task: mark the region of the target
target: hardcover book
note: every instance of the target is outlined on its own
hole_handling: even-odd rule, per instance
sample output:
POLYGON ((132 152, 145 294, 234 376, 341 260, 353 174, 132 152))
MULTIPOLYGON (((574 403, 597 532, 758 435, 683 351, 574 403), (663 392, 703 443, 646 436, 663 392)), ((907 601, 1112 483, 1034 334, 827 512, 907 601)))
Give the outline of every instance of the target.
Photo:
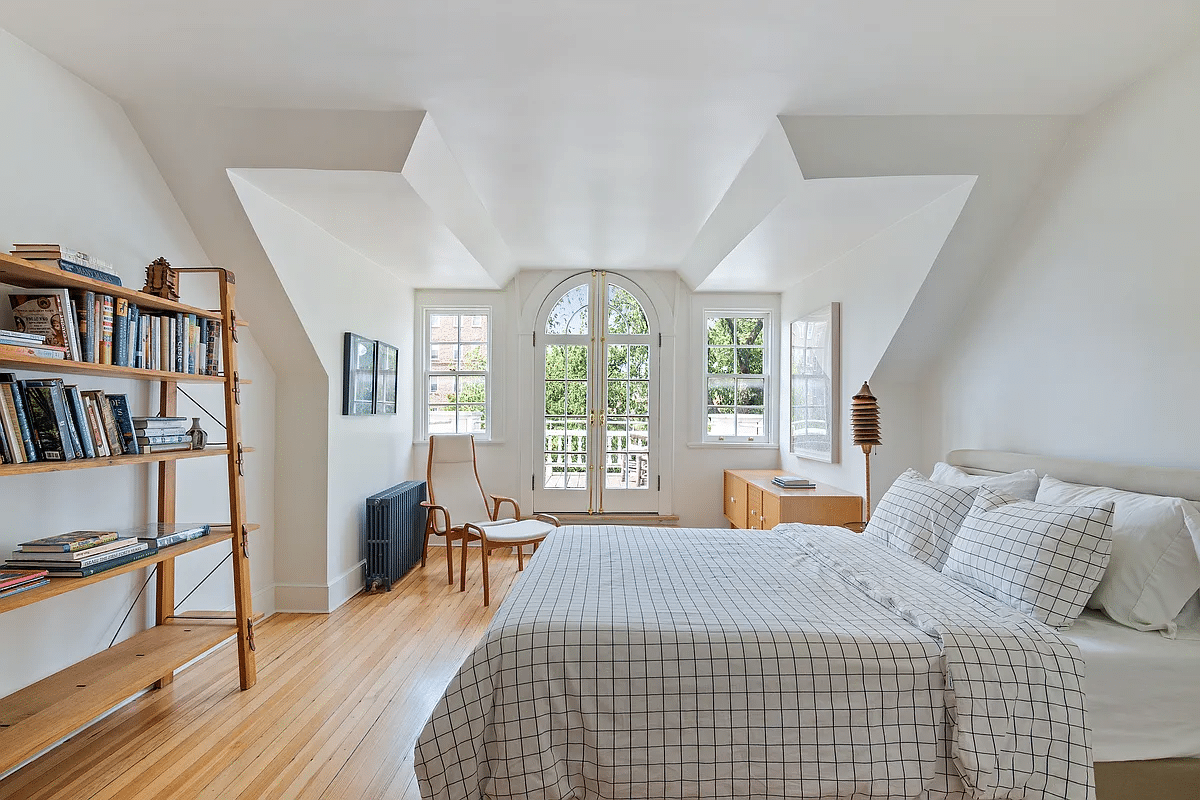
POLYGON ((123 535, 134 536, 142 540, 155 543, 160 548, 205 536, 210 532, 210 526, 205 523, 152 523, 147 525, 122 531, 123 535))
POLYGON ((105 295, 100 298, 101 314, 99 354, 98 363, 105 364, 113 364, 114 301, 111 296, 105 295))
POLYGON ((74 321, 70 316, 70 299, 66 289, 10 294, 10 301, 17 331, 43 335, 46 345, 65 348, 68 358, 78 360, 78 345, 73 341, 74 321))
POLYGON ((148 557, 157 553, 157 548, 145 542, 139 541, 139 545, 147 545, 143 548, 137 549, 123 555, 103 560, 93 564, 82 562, 72 564, 58 563, 37 564, 41 568, 46 569, 52 577, 84 577, 101 572, 148 557))
POLYGON ((27 583, 33 581, 46 577, 47 571, 43 569, 9 568, 0 568, 0 589, 6 589, 16 585, 27 583))
POLYGON ((4 343, 0 345, 0 357, 34 357, 52 359, 67 359, 67 348, 44 345, 36 346, 4 343))
POLYGON ((36 442, 39 455, 42 459, 50 461, 72 460, 75 456, 69 432, 66 426, 66 411, 65 406, 55 392, 55 386, 52 380, 26 380, 24 384, 24 394, 30 425, 36 442))
POLYGON ((89 392, 81 392, 87 414, 88 423, 96 448, 98 457, 107 457, 114 454, 108 442, 102 419, 95 396, 89 392))
POLYGON ((137 537, 119 536, 114 540, 75 550, 34 550, 22 548, 13 552, 11 562, 41 561, 70 562, 77 562, 107 554, 114 557, 116 553, 127 549, 138 541, 137 537))
POLYGON ((190 435, 186 431, 179 433, 173 433, 138 435, 135 441, 140 445, 155 445, 170 444, 187 443, 191 441, 190 435))
POLYGON ((84 264, 80 264, 64 259, 29 258, 28 260, 48 266, 56 267, 66 272, 79 275, 118 286, 122 285, 121 279, 116 275, 84 264))
POLYGON ((126 394, 110 394, 106 396, 109 403, 125 454, 130 455, 139 455, 139 447, 131 417, 126 394))
POLYGON ((49 578, 45 577, 40 579, 25 583, 13 586, 10 588, 0 590, 0 599, 21 593, 37 587, 45 585, 49 583, 49 578))
POLYGON ((17 546, 23 551, 32 552, 68 552, 85 549, 98 545, 114 541, 118 538, 118 531, 110 531, 80 530, 21 543, 17 546))
POLYGON ((83 449, 84 457, 93 458, 97 456, 95 445, 80 391, 76 385, 69 385, 65 388, 73 421, 83 449))
POLYGON ((141 449, 143 453, 153 453, 174 451, 191 450, 191 441, 179 443, 169 444, 150 444, 142 445, 141 449))
POLYGON ((33 243, 13 244, 12 255, 29 260, 49 259, 60 260, 66 260, 73 263, 86 266, 115 275, 115 269, 111 263, 81 251, 55 244, 33 243))
POLYGON ((23 395, 13 373, 0 373, 0 388, 4 392, 6 400, 10 402, 16 415, 25 449, 26 461, 36 461, 38 457, 35 440, 29 423, 23 395))
POLYGON ((114 300, 113 323, 113 358, 112 363, 117 366, 129 366, 128 335, 129 317, 130 309, 128 300, 117 296, 114 300))
POLYGON ((155 416, 149 417, 143 416, 133 417, 133 427, 136 429, 144 429, 151 431, 156 429, 173 428, 181 428, 186 430, 190 419, 186 417, 159 417, 155 416))

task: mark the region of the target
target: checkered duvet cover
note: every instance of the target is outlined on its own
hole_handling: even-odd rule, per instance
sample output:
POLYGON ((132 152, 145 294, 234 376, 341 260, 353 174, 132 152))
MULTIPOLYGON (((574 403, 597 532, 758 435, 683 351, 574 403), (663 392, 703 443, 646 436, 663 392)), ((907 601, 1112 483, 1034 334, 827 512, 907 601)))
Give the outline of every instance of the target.
POLYGON ((1081 684, 1082 662, 1075 646, 1041 623, 948 578, 907 556, 839 528, 784 524, 771 532, 598 526, 561 528, 547 539, 436 706, 416 746, 415 765, 422 796, 439 800, 657 798, 980 798, 1089 800, 1094 797, 1092 759, 1081 684))

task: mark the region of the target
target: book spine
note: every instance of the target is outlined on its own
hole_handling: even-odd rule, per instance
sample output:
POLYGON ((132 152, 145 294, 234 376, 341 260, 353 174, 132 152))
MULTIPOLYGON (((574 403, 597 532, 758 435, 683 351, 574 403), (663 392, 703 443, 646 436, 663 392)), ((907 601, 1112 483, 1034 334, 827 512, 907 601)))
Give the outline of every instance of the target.
POLYGON ((217 334, 219 330, 219 323, 214 320, 209 320, 206 332, 207 339, 206 350, 206 355, 205 374, 210 375, 216 375, 217 342, 217 334))
POLYGON ((16 463, 14 452, 10 443, 9 431, 10 425, 7 420, 6 414, 4 420, 0 420, 0 459, 5 463, 16 463))
POLYGON ((128 342, 129 302, 124 298, 114 297, 113 354, 112 363, 117 366, 128 366, 128 342))
POLYGON ((24 399, 19 385, 14 381, 7 381, 3 383, 5 393, 10 399, 16 415, 25 452, 27 461, 36 461, 38 457, 34 437, 26 411, 24 399))
POLYGON ((111 456, 112 452, 108 444, 102 419, 93 393, 89 392, 83 397, 89 425, 95 442, 98 456, 103 457, 111 456))
POLYGON ((118 286, 122 285, 121 279, 116 275, 86 264, 82 264, 69 260, 64 257, 59 259, 57 263, 61 270, 118 286))
POLYGON ((137 455, 140 451, 138 442, 136 438, 128 405, 127 396, 123 394, 111 394, 107 397, 120 434, 124 452, 129 455, 137 455))
POLYGON ((157 553, 157 547, 151 546, 144 550, 133 552, 122 557, 109 560, 93 566, 81 568, 78 573, 78 577, 85 577, 136 561, 157 553))
POLYGON ((81 395, 77 386, 67 386, 66 390, 70 402, 70 406, 83 450, 84 456, 88 458, 95 458, 97 454, 91 437, 91 433, 81 395))
POLYGON ((26 405, 29 410, 30 424, 36 440, 38 453, 42 459, 49 461, 60 461, 68 459, 61 434, 56 422, 51 386, 35 385, 27 382, 24 388, 26 405))
POLYGON ((187 367, 186 371, 190 374, 194 374, 197 372, 198 340, 198 326, 197 317, 193 314, 187 314, 188 345, 187 350, 187 367))
POLYGON ((93 363, 96 361, 97 347, 96 348, 97 322, 95 312, 95 292, 88 290, 84 294, 85 312, 84 319, 86 326, 86 343, 84 349, 84 355, 86 360, 93 363))
POLYGON ((138 444, 149 444, 151 445, 185 443, 190 441, 190 435, 186 434, 168 434, 164 435, 146 435, 137 437, 138 444))
POLYGON ((190 532, 183 532, 167 535, 152 541, 154 541, 158 549, 199 538, 207 533, 207 531, 192 531, 190 532))
POLYGON ((46 346, 32 346, 8 344, 0 344, 0 356, 20 356, 53 359, 66 359, 66 349, 46 346))
POLYGON ((135 303, 129 303, 129 321, 125 339, 126 339, 127 361, 126 366, 132 367, 136 367, 137 357, 137 330, 139 310, 135 303))
POLYGON ((84 570, 101 566, 116 566, 112 562, 125 563, 148 552, 155 552, 157 548, 144 547, 147 543, 139 540, 135 543, 120 549, 108 551, 101 554, 79 559, 66 560, 46 559, 40 561, 36 559, 10 559, 8 563, 29 564, 37 564, 41 568, 47 569, 51 572, 84 570))
POLYGON ((83 450, 69 410, 63 380, 58 378, 45 380, 50 384, 56 422, 63 435, 64 451, 68 452, 67 459, 83 458, 83 450))
POLYGON ((82 350, 77 320, 78 316, 75 300, 67 289, 62 289, 60 300, 64 308, 64 316, 63 320, 66 331, 69 350, 67 358, 78 361, 83 361, 82 350))
POLYGON ((101 299, 102 316, 101 321, 101 335, 98 364, 113 364, 113 357, 114 305, 113 297, 105 294, 101 299))
POLYGON ((174 361, 174 371, 179 372, 185 372, 185 356, 186 326, 185 315, 181 312, 177 312, 175 319, 175 332, 176 330, 174 361))

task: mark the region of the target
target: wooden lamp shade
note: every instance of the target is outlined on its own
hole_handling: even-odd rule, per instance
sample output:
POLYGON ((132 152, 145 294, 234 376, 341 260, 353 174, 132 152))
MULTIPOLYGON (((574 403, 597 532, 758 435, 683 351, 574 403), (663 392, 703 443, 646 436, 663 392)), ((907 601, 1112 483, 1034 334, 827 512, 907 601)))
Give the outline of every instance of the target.
POLYGON ((879 405, 876 397, 872 394, 868 383, 864 382, 859 392, 853 396, 851 407, 851 427, 853 444, 862 448, 866 462, 866 496, 864 514, 864 520, 869 520, 871 507, 870 482, 870 456, 874 447, 882 444, 879 405))

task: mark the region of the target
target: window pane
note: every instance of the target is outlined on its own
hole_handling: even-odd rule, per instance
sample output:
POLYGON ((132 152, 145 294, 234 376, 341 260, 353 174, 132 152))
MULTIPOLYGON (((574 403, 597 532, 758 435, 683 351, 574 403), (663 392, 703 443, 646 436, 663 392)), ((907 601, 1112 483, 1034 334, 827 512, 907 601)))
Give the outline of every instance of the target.
POLYGON ((485 405, 477 404, 467 404, 459 406, 458 421, 458 432, 465 433, 474 433, 486 431, 485 405))
POLYGON ((764 374, 763 365, 763 357, 764 351, 760 348, 751 348, 739 347, 737 350, 738 372, 742 374, 746 374, 759 375, 764 374))
POLYGON ((762 406, 764 402, 764 394, 765 384, 762 379, 739 379, 737 382, 737 405, 742 406, 762 406))
POLYGON ((731 378, 710 377, 708 381, 707 397, 709 406, 733 406, 735 401, 735 381, 731 378))
POLYGON ((456 399, 458 403, 475 403, 480 404, 486 402, 486 378, 482 376, 459 376, 458 381, 458 393, 456 399))
POLYGON ((444 314, 431 314, 429 318, 430 324, 429 339, 430 343, 449 342, 458 342, 458 325, 459 319, 458 315, 444 314))
POLYGON ((487 346, 482 344, 467 344, 460 347, 458 368, 462 370, 477 371, 485 371, 488 369, 487 352, 487 346))
POLYGON ((753 408, 739 409, 737 416, 737 428, 736 435, 741 436, 762 436, 764 431, 764 423, 763 408, 753 408))
POLYGON ((649 347, 644 345, 634 345, 629 347, 628 355, 629 363, 629 368, 628 373, 631 378, 645 380, 649 379, 649 347))
POLYGON ((734 349, 730 347, 710 347, 708 350, 708 359, 707 372, 710 374, 731 374, 735 371, 734 356, 734 349))
POLYGON ((607 410, 609 414, 622 415, 626 413, 628 394, 628 385, 625 381, 615 380, 608 383, 608 387, 607 410))
POLYGON ((566 414, 574 416, 582 416, 586 414, 586 383, 582 381, 571 381, 566 384, 566 399, 567 405, 566 414))
POLYGON ((489 340, 488 331, 489 327, 487 315, 479 314, 469 314, 461 316, 460 327, 460 342, 485 342, 489 340))
POLYGON ((735 425, 735 416, 731 407, 709 406, 707 417, 707 433, 713 436, 719 436, 734 435, 735 425))
POLYGON ((734 320, 730 318, 711 317, 707 319, 707 343, 710 345, 734 345, 733 333, 734 327, 734 320))
POLYGON ((456 433, 456 415, 454 406, 430 405, 428 409, 428 432, 433 433, 456 433))
POLYGON ((561 345, 550 345, 546 347, 545 366, 545 378, 549 380, 565 378, 566 362, 566 348, 561 345))
POLYGON ((742 345, 760 345, 763 343, 762 334, 765 322, 764 318, 760 317, 746 317, 736 319, 737 333, 738 331, 737 344, 742 345))
POLYGON ((609 378, 618 378, 627 375, 629 370, 628 349, 627 345, 613 344, 615 345, 608 345, 607 351, 608 373, 609 378))
POLYGON ((628 427, 629 445, 629 449, 635 451, 644 451, 648 450, 649 438, 649 421, 647 417, 634 417, 629 419, 628 427))
POLYGON ((627 291, 619 286, 609 285, 608 290, 608 332, 616 334, 648 334, 648 323, 640 303, 627 291))
POLYGON ((588 375, 587 362, 587 346, 571 345, 566 348, 567 350, 566 359, 567 377, 574 380, 586 380, 588 375))
POLYGON ((436 344, 431 346, 431 358, 429 368, 432 371, 452 371, 457 368, 458 352, 458 348, 456 344, 436 344))
POLYGON ((585 334, 589 332, 588 321, 589 287, 586 283, 567 290, 557 302, 548 317, 546 325, 546 333, 551 335, 570 334, 585 334))
POLYGON ((645 415, 649 413, 649 402, 648 395, 649 383, 646 381, 631 381, 629 384, 629 408, 628 413, 645 415))
POLYGON ((564 415, 566 412, 565 401, 565 383, 561 382, 547 382, 545 385, 545 410, 547 415, 564 415))

